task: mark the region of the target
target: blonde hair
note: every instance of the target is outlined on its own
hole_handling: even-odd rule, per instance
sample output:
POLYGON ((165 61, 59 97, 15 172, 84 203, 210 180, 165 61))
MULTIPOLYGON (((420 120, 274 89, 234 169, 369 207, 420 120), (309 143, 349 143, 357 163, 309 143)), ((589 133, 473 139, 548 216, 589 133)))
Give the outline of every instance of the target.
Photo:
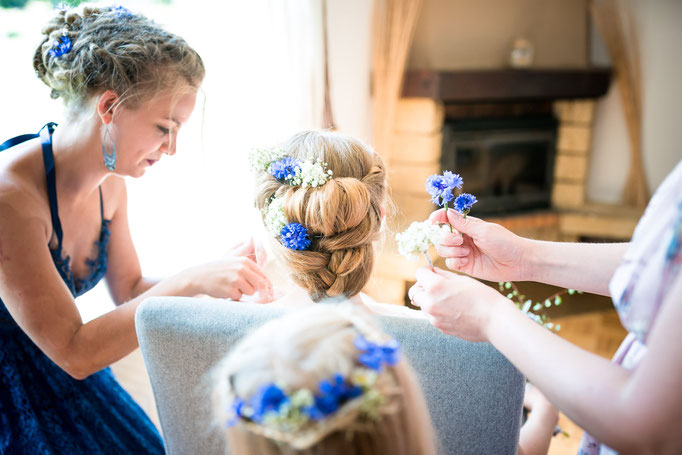
POLYGON ((386 169, 382 158, 363 142, 346 135, 325 131, 305 131, 295 135, 284 144, 283 150, 287 156, 303 160, 320 160, 327 163, 327 168, 333 172, 333 178, 320 187, 291 186, 278 180, 266 172, 262 172, 257 176, 256 205, 261 211, 273 197, 281 198, 287 220, 293 223, 300 223, 307 229, 312 241, 310 248, 302 251, 287 249, 278 242, 273 242, 272 248, 277 256, 289 267, 293 280, 308 292, 314 301, 340 296, 351 297, 361 291, 369 279, 373 269, 375 256, 373 242, 378 239, 382 220, 382 209, 387 199, 386 169))
POLYGON ((80 107, 94 95, 111 89, 121 98, 121 102, 133 106, 164 90, 173 92, 184 86, 196 89, 202 82, 206 72, 200 55, 181 38, 164 30, 158 25, 141 15, 106 7, 84 7, 82 11, 61 9, 42 31, 43 37, 34 54, 33 65, 37 75, 51 90, 51 98, 62 98, 68 106, 80 107), (63 36, 68 36, 72 43, 70 51, 56 57, 51 51, 55 42, 63 36))
MULTIPOLYGON (((328 379, 338 373, 348 378, 357 365, 358 350, 353 343, 359 333, 369 333, 375 337, 388 338, 375 325, 366 311, 349 304, 345 306, 314 306, 267 323, 239 343, 213 372, 213 407, 216 426, 223 429, 230 415, 230 408, 236 396, 247 400, 264 384, 275 383, 286 390, 308 389, 315 392, 321 380, 328 379)), ((387 367, 378 376, 376 388, 384 398, 377 420, 368 419, 357 404, 361 399, 352 400, 328 418, 310 423, 306 429, 293 433, 274 430, 240 419, 235 426, 225 430, 230 452, 235 455, 257 453, 262 455, 289 454, 307 455, 318 454, 348 454, 370 455, 388 453, 395 455, 427 455, 436 453, 437 444, 424 398, 416 376, 408 362, 403 358, 393 367, 387 367)))

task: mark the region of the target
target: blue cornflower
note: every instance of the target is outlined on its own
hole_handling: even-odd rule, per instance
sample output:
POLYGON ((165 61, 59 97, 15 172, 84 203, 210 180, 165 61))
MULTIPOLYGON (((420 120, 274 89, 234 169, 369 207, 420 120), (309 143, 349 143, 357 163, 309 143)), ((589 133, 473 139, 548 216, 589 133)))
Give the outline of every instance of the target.
POLYGON ((305 227, 298 223, 290 223, 283 227, 280 232, 280 239, 282 244, 286 247, 295 250, 307 250, 311 243, 311 240, 305 227))
POLYGON ((363 394, 363 389, 359 386, 347 383, 342 374, 338 373, 330 380, 324 380, 320 381, 319 386, 320 394, 315 395, 313 405, 303 410, 312 420, 319 420, 337 411, 346 402, 363 394))
POLYGON ((72 43, 70 38, 65 35, 60 37, 53 43, 53 47, 47 53, 54 58, 58 58, 71 51, 72 47, 72 43))
POLYGON ((369 368, 376 371, 381 371, 384 364, 391 366, 396 365, 399 360, 400 350, 399 344, 394 338, 384 344, 380 344, 369 341, 363 336, 359 335, 354 342, 355 347, 362 353, 358 356, 358 361, 369 368))
MULTIPOLYGON (((264 417, 269 412, 278 412, 282 405, 289 402, 289 398, 282 389, 281 389, 273 383, 263 385, 251 399, 251 407, 253 410, 253 414, 249 417, 254 421, 260 423, 264 417)), ((238 408, 241 412, 241 407, 238 408)))
POLYGON ((465 217, 469 212, 471 208, 477 201, 476 197, 474 195, 467 193, 463 193, 457 197, 454 203, 454 208, 459 212, 465 217))
POLYGON ((133 13, 131 11, 124 7, 119 5, 120 6, 114 6, 110 8, 111 11, 115 13, 118 18, 132 17, 133 13))
POLYGON ((460 176, 449 171, 444 171, 442 175, 433 175, 428 178, 425 185, 427 191, 431 196, 432 202, 440 206, 444 206, 454 198, 454 194, 453 193, 456 188, 461 188, 463 182, 460 176))
POLYGON ((231 408, 231 412, 232 416, 226 423, 226 427, 231 427, 236 424, 240 417, 243 417, 242 410, 245 404, 244 400, 238 397, 236 397, 233 402, 231 408))
POLYGON ((300 173, 301 165, 301 161, 292 157, 286 156, 271 163, 268 169, 269 173, 279 180, 288 181, 292 180, 296 175, 297 169, 300 173))

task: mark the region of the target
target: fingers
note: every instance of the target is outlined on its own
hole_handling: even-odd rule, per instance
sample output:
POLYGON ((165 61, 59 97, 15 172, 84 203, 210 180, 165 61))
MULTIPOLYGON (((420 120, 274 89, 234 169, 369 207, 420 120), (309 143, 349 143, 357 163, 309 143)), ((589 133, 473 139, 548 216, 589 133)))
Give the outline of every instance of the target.
POLYGON ((453 228, 474 238, 477 238, 480 234, 482 229, 485 225, 485 222, 477 218, 471 216, 463 217, 460 213, 455 210, 447 210, 447 219, 453 228))
POLYGON ((439 209, 439 210, 432 212, 429 217, 429 221, 433 222, 434 223, 448 223, 448 219, 445 213, 445 209, 439 209))
POLYGON ((247 257, 255 261, 255 246, 254 241, 251 236, 248 240, 241 242, 229 252, 231 255, 236 256, 247 257))
POLYGON ((436 287, 442 278, 438 275, 429 267, 424 266, 418 269, 416 273, 417 285, 421 286, 425 291, 429 291, 435 287, 436 287))
POLYGON ((458 271, 464 267, 469 263, 469 258, 467 257, 458 257, 456 258, 446 258, 445 263, 448 268, 452 270, 456 270, 458 271))
POLYGON ((440 256, 446 258, 455 258, 464 257, 468 256, 471 252, 471 248, 464 246, 459 246, 451 247, 440 244, 435 248, 440 256))

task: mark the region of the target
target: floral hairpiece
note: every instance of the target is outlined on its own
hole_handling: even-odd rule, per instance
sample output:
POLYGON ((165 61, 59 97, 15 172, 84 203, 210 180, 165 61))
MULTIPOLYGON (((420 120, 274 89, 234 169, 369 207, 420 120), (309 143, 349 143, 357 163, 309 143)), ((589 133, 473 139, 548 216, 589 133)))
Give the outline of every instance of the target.
POLYGON ((396 234, 395 238, 397 242, 399 253, 411 260, 417 260, 419 254, 424 254, 428 262, 432 266, 428 253, 429 247, 438 243, 440 237, 444 231, 444 227, 426 220, 422 222, 412 222, 408 229, 401 233, 396 234))
POLYGON ((56 39, 53 43, 52 48, 48 52, 49 55, 54 58, 58 58, 70 52, 72 48, 72 43, 70 38, 65 34, 56 39))
POLYGON ((116 6, 111 6, 110 11, 114 12, 117 17, 120 18, 125 18, 132 17, 133 13, 131 11, 124 7, 120 5, 116 6))
POLYGON ((319 159, 314 161, 311 159, 302 160, 288 156, 281 149, 275 148, 273 149, 257 149, 251 152, 249 158, 251 169, 255 172, 266 172, 273 176, 279 180, 293 186, 312 187, 318 187, 323 185, 333 176, 333 172, 327 169, 327 164, 319 159))
POLYGON ((278 238, 284 246, 293 250, 307 250, 311 244, 310 236, 304 226, 298 223, 290 223, 287 219, 284 211, 282 199, 274 197, 263 210, 264 216, 264 222, 267 230, 273 237, 278 238))
POLYGON ((360 408, 363 415, 373 420, 380 416, 379 408, 386 399, 376 387, 377 378, 385 366, 395 366, 400 360, 400 345, 394 338, 382 344, 369 341, 362 335, 358 335, 354 343, 359 352, 357 359, 359 365, 346 377, 339 373, 328 379, 321 380, 315 393, 305 387, 288 393, 282 384, 272 383, 264 384, 248 401, 236 396, 233 401, 227 426, 233 426, 240 420, 259 425, 276 431, 295 432, 308 423, 325 419, 334 414, 346 404, 357 399, 361 399, 360 408))

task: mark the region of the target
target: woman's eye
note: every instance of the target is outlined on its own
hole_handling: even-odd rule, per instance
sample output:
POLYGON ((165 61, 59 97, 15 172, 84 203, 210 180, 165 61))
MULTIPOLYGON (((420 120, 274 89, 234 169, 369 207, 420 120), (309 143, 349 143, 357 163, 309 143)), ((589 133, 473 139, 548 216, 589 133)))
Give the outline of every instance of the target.
POLYGON ((163 126, 157 125, 157 127, 164 135, 168 135, 170 133, 170 129, 162 127, 163 126))

